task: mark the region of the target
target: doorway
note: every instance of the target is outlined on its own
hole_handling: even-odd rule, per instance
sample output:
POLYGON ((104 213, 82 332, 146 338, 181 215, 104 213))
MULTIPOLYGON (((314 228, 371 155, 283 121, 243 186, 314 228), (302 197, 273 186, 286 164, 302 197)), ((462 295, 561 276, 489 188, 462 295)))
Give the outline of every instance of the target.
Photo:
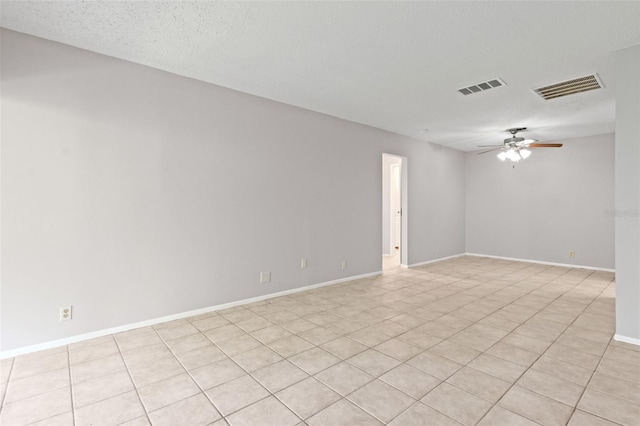
POLYGON ((388 271, 408 264, 407 247, 407 200, 406 181, 407 177, 406 168, 406 157, 389 154, 383 154, 382 162, 383 174, 382 194, 383 202, 382 263, 383 271, 388 271))

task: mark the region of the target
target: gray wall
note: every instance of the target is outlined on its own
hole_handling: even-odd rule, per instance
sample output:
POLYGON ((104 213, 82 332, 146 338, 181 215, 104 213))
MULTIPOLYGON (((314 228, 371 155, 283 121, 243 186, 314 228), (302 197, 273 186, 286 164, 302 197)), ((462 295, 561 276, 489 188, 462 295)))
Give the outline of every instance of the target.
POLYGON ((472 253, 611 269, 614 269, 614 217, 608 214, 614 207, 614 135, 608 134, 585 138, 556 141, 565 144, 561 149, 535 149, 527 160, 516 163, 499 161, 494 153, 483 154, 467 153, 466 162, 466 252, 472 253), (569 258, 569 251, 575 251, 575 258, 569 258))
POLYGON ((2 30, 2 198, 1 345, 2 351, 312 284, 381 270, 382 152, 408 157, 409 219, 409 263, 415 263, 464 252, 464 154, 379 130, 22 34, 2 30), (74 320, 58 322, 58 307, 74 305, 74 320), (272 272, 272 283, 258 285, 259 271, 272 272), (299 269, 301 257, 309 258, 309 269, 299 269), (341 259, 348 261, 348 270, 340 270, 341 259))
POLYGON ((640 165, 640 45, 616 52, 616 107, 615 170, 616 242, 616 338, 621 338, 640 345, 640 165))

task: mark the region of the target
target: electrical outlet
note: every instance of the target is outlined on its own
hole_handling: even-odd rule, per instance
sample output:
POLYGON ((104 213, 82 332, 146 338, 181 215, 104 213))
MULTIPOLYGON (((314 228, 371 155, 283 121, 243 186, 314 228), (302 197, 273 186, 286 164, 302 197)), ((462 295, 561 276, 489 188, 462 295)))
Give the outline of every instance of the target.
POLYGON ((260 283, 268 283, 271 281, 271 277, 270 272, 266 271, 268 272, 261 272, 260 275, 260 283))
POLYGON ((341 264, 341 269, 344 270, 347 268, 347 263, 344 259, 341 264))
POLYGON ((575 252, 573 251, 569 251, 569 256, 570 258, 574 258, 575 256, 575 252))
POLYGON ((64 307, 60 307, 59 312, 59 321, 67 321, 72 319, 72 306, 66 306, 64 307))
POLYGON ((307 260, 306 258, 302 258, 301 261, 301 269, 303 269, 307 268, 307 260))

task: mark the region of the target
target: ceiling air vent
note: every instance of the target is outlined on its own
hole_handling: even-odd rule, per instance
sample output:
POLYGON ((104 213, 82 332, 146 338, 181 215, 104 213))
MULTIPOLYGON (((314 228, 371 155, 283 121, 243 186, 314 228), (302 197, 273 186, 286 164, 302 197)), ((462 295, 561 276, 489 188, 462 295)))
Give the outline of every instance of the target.
POLYGON ((499 78, 495 78, 479 83, 466 87, 457 90, 464 95, 468 95, 499 87, 506 85, 503 80, 499 78))
POLYGON ((596 74, 586 76, 558 83, 535 89, 533 89, 534 92, 546 100, 552 99, 587 91, 597 89, 604 87, 596 74))

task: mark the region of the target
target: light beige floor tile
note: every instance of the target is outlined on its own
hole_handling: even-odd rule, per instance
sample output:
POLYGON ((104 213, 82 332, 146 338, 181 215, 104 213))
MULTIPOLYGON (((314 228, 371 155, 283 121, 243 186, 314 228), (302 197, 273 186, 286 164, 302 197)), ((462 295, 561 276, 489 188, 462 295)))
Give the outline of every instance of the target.
POLYGON ((151 426, 151 423, 146 415, 144 415, 125 422, 120 424, 119 426, 151 426))
POLYGON ((12 403, 4 404, 0 416, 0 424, 14 426, 24 425, 49 418, 66 412, 71 411, 71 396, 69 387, 42 394, 26 399, 22 399, 12 403))
POLYGON ((104 400, 75 410, 75 426, 94 425, 117 425, 124 422, 141 416, 145 413, 142 405, 138 398, 137 393, 133 391, 104 400))
POLYGON ((179 355, 190 351, 199 348, 209 346, 211 345, 211 341, 202 334, 203 333, 197 333, 191 334, 169 340, 166 340, 166 343, 169 348, 175 355, 179 355))
POLYGON ((252 336, 264 344, 267 344, 285 337, 291 336, 292 333, 288 331, 282 327, 277 325, 273 325, 268 327, 260 329, 251 333, 252 336))
POLYGON ((267 313, 262 316, 268 320, 275 324, 279 324, 295 320, 299 318, 299 316, 287 311, 279 311, 281 312, 267 313))
POLYGON ((481 352, 474 349, 445 340, 429 349, 428 351, 439 355, 461 364, 467 364, 481 353, 481 352))
POLYGON ((246 372, 230 359, 224 359, 190 371, 190 373, 199 386, 203 389, 207 390, 214 387, 244 375, 246 372))
POLYGON ((251 336, 247 334, 244 334, 239 336, 234 337, 218 342, 217 346, 229 356, 237 355, 248 351, 263 346, 261 342, 251 336))
POLYGON ((48 372, 26 377, 22 379, 14 380, 8 383, 4 404, 9 403, 28 398, 59 389, 70 389, 69 368, 61 368, 63 369, 53 370, 48 372))
POLYGON ((609 346, 604 355, 605 359, 610 359, 621 362, 639 365, 640 363, 640 352, 638 351, 631 350, 627 348, 614 346, 609 346))
POLYGON ((600 361, 601 357, 587 353, 571 347, 558 343, 554 343, 545 353, 545 357, 553 358, 589 369, 594 371, 600 361))
POLYGON ((295 320, 279 324, 284 328, 292 333, 299 333, 309 329, 317 327, 316 324, 301 318, 295 320))
POLYGON ((114 396, 134 390, 133 384, 127 371, 119 371, 119 372, 97 377, 97 378, 74 385, 73 392, 74 407, 77 409, 114 396))
POLYGON ((273 325, 273 323, 265 318, 259 316, 252 318, 235 323, 236 326, 244 330, 245 332, 250 333, 273 325))
POLYGON ((163 342, 152 327, 143 327, 141 328, 135 329, 119 333, 113 335, 119 347, 120 351, 124 352, 146 346, 147 346, 163 342))
POLYGON ((417 402, 410 407, 388 424, 391 426, 426 426, 430 425, 447 426, 458 426, 461 424, 420 402, 417 402))
POLYGON ((377 351, 392 357, 399 361, 403 362, 409 359, 422 352, 423 349, 410 344, 398 339, 394 338, 374 347, 377 351))
POLYGON ((227 419, 231 426, 293 426, 299 423, 300 419, 274 397, 270 396, 231 415, 227 419))
POLYGON ((452 336, 458 332, 458 330, 451 327, 433 322, 429 322, 415 329, 439 338, 442 339, 446 339, 452 336))
POLYGON ((311 426, 359 426, 372 425, 370 426, 383 425, 380 422, 349 401, 343 399, 321 411, 306 421, 311 426))
POLYGON ((513 383, 523 374, 526 369, 524 366, 485 354, 481 354, 467 365, 485 373, 509 382, 513 383))
POLYGON ((574 408, 577 403, 584 390, 584 387, 573 383, 555 376, 553 376, 531 369, 526 372, 517 382, 518 386, 538 393, 547 397, 563 403, 574 408))
POLYGON ((29 357, 27 356, 23 356, 15 358, 11 376, 11 380, 16 380, 44 373, 51 371, 69 367, 68 356, 66 350, 62 351, 58 350, 47 355, 37 356, 33 355, 29 357))
POLYGON ((223 360, 227 358, 225 354, 218 348, 212 344, 207 346, 202 347, 177 355, 178 360, 180 361, 187 370, 195 369, 217 361, 223 360))
POLYGON ((523 349, 500 342, 498 342, 484 353, 521 365, 527 367, 531 366, 539 357, 539 354, 527 351, 523 349))
POLYGON ((129 368, 130 373, 135 383, 136 387, 140 387, 157 382, 164 379, 183 373, 184 370, 180 363, 172 356, 168 357, 165 357, 151 361, 148 364, 129 368))
POLYGON ((573 411, 571 407, 520 387, 514 385, 507 393, 499 403, 499 406, 541 424, 550 426, 561 425, 565 425, 569 419, 573 411))
POLYGON ((542 356, 531 368, 538 371, 570 381, 581 386, 586 386, 592 375, 592 371, 584 368, 545 356, 542 356))
POLYGON ((470 367, 464 367, 448 379, 447 382, 474 395, 493 403, 497 402, 506 392, 510 388, 512 384, 492 376, 470 367))
POLYGON ((190 323, 200 331, 204 332, 212 329, 221 327, 229 324, 228 320, 221 316, 215 316, 211 317, 193 321, 190 323))
POLYGON ((418 329, 414 329, 398 336, 397 339, 401 340, 426 350, 436 345, 442 341, 442 339, 431 335, 425 332, 418 329))
POLYGON ((629 402, 600 392, 592 389, 587 389, 585 392, 578 405, 579 409, 613 422, 625 425, 637 425, 640 418, 640 405, 634 404, 629 402))
POLYGON ((292 356, 305 351, 312 348, 314 345, 296 335, 293 335, 277 340, 266 345, 281 356, 285 358, 292 356))
POLYGON ((228 324, 220 327, 215 328, 204 331, 203 334, 213 342, 217 343, 230 338, 240 336, 246 334, 242 329, 232 324, 228 324))
POLYGON ((174 356, 165 344, 163 343, 155 344, 150 346, 142 347, 123 353, 122 355, 129 369, 134 368, 143 367, 156 360, 163 358, 172 358, 174 356))
POLYGON ((541 341, 522 334, 516 330, 501 340, 502 343, 508 344, 537 354, 541 354, 548 349, 552 342, 546 341, 541 341))
POLYGON ((399 414, 413 404, 415 400, 389 385, 379 380, 375 380, 349 395, 348 399, 352 402, 378 419, 383 422, 388 423, 399 414))
POLYGON ((477 425, 482 426, 537 426, 538 424, 526 418, 498 406, 494 406, 477 425))
POLYGON ((314 348, 296 355, 289 358, 291 362, 309 374, 313 375, 341 361, 340 359, 319 348, 314 348))
POLYGON ((576 409, 567 426, 613 426, 617 424, 585 412, 576 409))
POLYGON ((467 392, 450 385, 446 383, 442 383, 421 399, 422 402, 461 423, 467 425, 473 425, 477 423, 492 406, 492 404, 467 392))
POLYGON ((389 356, 376 351, 371 349, 354 356, 346 361, 375 377, 379 376, 390 370, 400 364, 401 362, 389 356))
POLYGON ((221 414, 227 416, 270 395, 269 392, 265 389, 249 375, 243 376, 206 391, 207 395, 221 414))
POLYGON ((273 393, 277 392, 293 384, 303 380, 309 377, 309 375, 297 367, 286 360, 284 360, 251 373, 253 374, 251 375, 266 388, 273 393))
POLYGON ((298 335, 307 341, 315 345, 320 345, 336 339, 341 336, 340 335, 326 328, 322 327, 315 327, 317 328, 310 329, 300 333, 298 335))
POLYGON ((162 339, 167 340, 171 340, 199 332, 199 330, 187 321, 168 327, 163 327, 153 326, 162 339))
POLYGON ((29 426, 73 426, 74 424, 73 417, 73 413, 70 411, 30 424, 29 426))
POLYGON ((625 362, 604 357, 598 367, 597 371, 612 376, 635 382, 640 384, 640 364, 634 362, 634 363, 625 362))
POLYGON ((589 384, 589 388, 623 399, 636 404, 640 405, 640 384, 612 376, 609 376, 596 371, 589 384))
POLYGON ((298 416, 303 419, 307 419, 325 408, 341 399, 340 395, 314 378, 310 377, 277 393, 275 396, 298 416))
POLYGON ((594 342, 570 335, 566 334, 560 336, 556 342, 563 345, 568 346, 579 351, 588 353, 599 357, 603 354, 606 349, 606 343, 602 343, 594 342))
POLYGON ((282 360, 283 358, 272 350, 265 346, 261 346, 251 350, 235 356, 232 359, 241 367, 247 371, 252 372, 282 360))
POLYGON ((463 365, 435 354, 429 352, 425 352, 406 362, 410 365, 428 374, 436 377, 442 380, 445 380, 452 375, 462 367, 463 365))
POLYGON ((110 356, 85 363, 77 365, 71 367, 71 376, 73 385, 105 375, 121 371, 126 371, 125 364, 120 354, 115 354, 110 356))
POLYGON ((69 348, 69 358, 71 365, 79 364, 85 362, 90 361, 110 355, 111 355, 120 351, 113 338, 111 339, 99 344, 69 348))
POLYGON ((369 347, 372 347, 384 342, 385 341, 390 339, 390 337, 381 333, 375 331, 368 328, 365 328, 348 334, 347 337, 369 347))
POLYGON ((341 362, 317 374, 315 377, 322 382, 343 396, 345 396, 374 380, 374 377, 346 362, 341 362))
POLYGON ((380 377, 381 380, 402 391, 415 399, 420 399, 430 391, 441 383, 442 381, 419 370, 406 364, 401 364, 380 377))
POLYGON ((201 391, 188 374, 184 373, 179 375, 153 383, 153 384, 138 388, 138 393, 147 411, 151 412, 168 405, 196 394, 201 391))
POLYGON ((368 349, 368 347, 349 338, 345 337, 340 337, 336 339, 321 345, 320 346, 321 348, 342 359, 346 359, 351 357, 355 355, 368 349))

